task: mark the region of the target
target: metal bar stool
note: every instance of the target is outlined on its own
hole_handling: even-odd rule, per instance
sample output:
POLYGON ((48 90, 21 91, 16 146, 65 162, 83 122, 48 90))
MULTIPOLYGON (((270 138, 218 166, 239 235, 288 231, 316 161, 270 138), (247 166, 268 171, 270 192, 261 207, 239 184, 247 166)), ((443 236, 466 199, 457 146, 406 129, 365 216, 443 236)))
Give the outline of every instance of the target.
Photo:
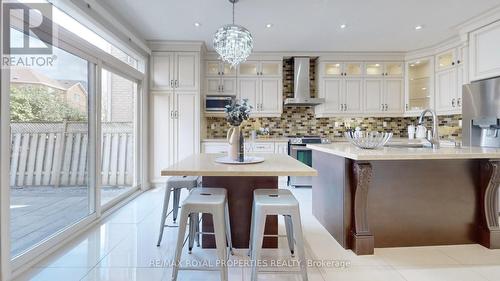
POLYGON ((287 236, 291 253, 297 252, 297 256, 300 267, 300 271, 293 271, 301 274, 303 281, 308 281, 306 258, 305 260, 304 242, 299 207, 299 203, 290 191, 285 189, 256 189, 254 192, 254 197, 252 215, 250 239, 250 254, 252 262, 251 280, 256 281, 258 271, 257 262, 260 257, 264 234, 265 223, 267 215, 283 215, 285 218, 287 236))
MULTIPOLYGON (((163 233, 165 227, 177 227, 164 224, 168 215, 173 214, 173 221, 175 224, 177 217, 178 213, 181 190, 184 188, 190 190, 198 186, 199 177, 193 176, 175 176, 169 178, 166 183, 166 188, 164 198, 163 208, 160 226, 160 230, 157 245, 159 247, 162 239, 163 233), (171 194, 173 190, 173 208, 169 213, 168 210, 169 202, 171 194)), ((196 238, 199 247, 199 237, 196 238)))
POLYGON ((209 271, 215 269, 207 268, 179 267, 182 249, 185 242, 185 234, 188 220, 190 221, 189 232, 188 236, 190 252, 191 252, 193 241, 193 236, 200 234, 211 234, 215 235, 217 255, 220 261, 220 271, 221 281, 228 281, 228 275, 227 263, 228 257, 227 246, 229 246, 229 253, 232 254, 232 246, 227 197, 227 191, 222 188, 204 188, 192 189, 188 196, 182 204, 181 212, 179 222, 179 230, 172 271, 172 281, 177 281, 178 270, 205 270, 209 271), (197 218, 200 213, 212 214, 214 226, 214 233, 198 232, 196 225, 198 225, 197 218))

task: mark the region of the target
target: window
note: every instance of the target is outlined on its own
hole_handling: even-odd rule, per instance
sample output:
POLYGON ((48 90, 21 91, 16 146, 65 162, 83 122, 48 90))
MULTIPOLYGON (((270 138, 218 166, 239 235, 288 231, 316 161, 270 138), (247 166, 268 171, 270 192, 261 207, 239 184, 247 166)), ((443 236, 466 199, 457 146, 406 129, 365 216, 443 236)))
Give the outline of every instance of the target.
MULTIPOLYGON (((91 204, 94 194, 89 183, 89 123, 88 92, 90 63, 84 59, 53 46, 53 52, 59 58, 51 65, 26 66, 11 67, 10 96, 11 145, 10 166, 10 224, 11 256, 17 256, 37 245, 61 230, 73 225, 93 212, 94 208, 91 204), (80 102, 71 98, 75 95, 82 97, 80 102)), ((23 39, 23 35, 15 29, 11 29, 13 44, 23 39)))
POLYGON ((135 180, 135 141, 136 115, 137 83, 105 69, 102 70, 101 109, 101 204, 104 205, 108 203, 133 189, 135 180))

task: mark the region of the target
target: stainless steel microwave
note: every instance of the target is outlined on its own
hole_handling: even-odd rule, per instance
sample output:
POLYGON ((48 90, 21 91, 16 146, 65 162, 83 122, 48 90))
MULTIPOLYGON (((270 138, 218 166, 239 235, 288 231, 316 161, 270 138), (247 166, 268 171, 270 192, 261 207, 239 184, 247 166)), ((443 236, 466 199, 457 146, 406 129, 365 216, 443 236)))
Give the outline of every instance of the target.
POLYGON ((205 103, 205 110, 211 112, 223 112, 225 108, 226 105, 231 105, 235 99, 237 97, 233 96, 211 95, 213 96, 206 96, 205 103))

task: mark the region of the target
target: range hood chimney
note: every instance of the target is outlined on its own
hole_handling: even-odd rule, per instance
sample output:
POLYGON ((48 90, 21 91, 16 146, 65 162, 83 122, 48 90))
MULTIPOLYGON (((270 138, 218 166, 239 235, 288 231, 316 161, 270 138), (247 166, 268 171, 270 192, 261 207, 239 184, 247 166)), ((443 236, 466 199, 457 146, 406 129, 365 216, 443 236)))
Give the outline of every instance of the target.
POLYGON ((287 98, 284 103, 285 105, 298 106, 312 106, 320 104, 325 102, 325 100, 321 98, 312 98, 310 88, 310 57, 294 57, 294 94, 293 98, 287 98))

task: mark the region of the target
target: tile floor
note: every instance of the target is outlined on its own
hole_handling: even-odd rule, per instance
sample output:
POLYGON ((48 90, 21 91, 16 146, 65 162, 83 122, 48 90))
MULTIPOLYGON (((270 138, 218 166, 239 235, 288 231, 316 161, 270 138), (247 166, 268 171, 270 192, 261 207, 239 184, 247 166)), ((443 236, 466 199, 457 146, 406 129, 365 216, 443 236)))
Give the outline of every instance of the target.
MULTIPOLYGON (((119 281, 129 280, 138 281, 163 281, 170 280, 171 270, 169 266, 160 264, 170 260, 173 255, 173 247, 177 232, 175 228, 166 228, 161 248, 156 247, 156 242, 163 195, 163 189, 156 189, 144 193, 109 217, 99 226, 92 229, 66 247, 34 267, 16 280, 78 281, 108 280, 119 281)), ((452 280, 457 281, 500 281, 500 250, 489 250, 479 245, 469 245, 376 249, 374 256, 358 256, 341 248, 311 214, 311 189, 292 189, 301 204, 301 208, 304 232, 306 240, 306 252, 309 259, 320 261, 335 261, 334 266, 315 266, 308 269, 310 281, 350 280, 391 281, 399 280, 416 281, 452 280)), ((178 280, 202 281, 219 280, 218 272, 181 271, 178 280)), ((229 281, 250 281, 250 269, 239 266, 229 268, 229 281)), ((214 251, 195 248, 192 255, 184 253, 183 258, 192 261, 209 260, 213 261, 215 257, 214 251)), ((282 273, 261 273, 258 280, 301 280, 297 275, 282 273)), ((276 251, 264 251, 266 260, 287 258, 286 239, 280 239, 280 249, 276 251)), ((244 250, 238 250, 232 260, 237 261, 247 260, 244 250)), ((280 232, 284 233, 283 221, 280 221, 280 232)), ((271 270, 283 271, 285 268, 272 268, 271 270)))

